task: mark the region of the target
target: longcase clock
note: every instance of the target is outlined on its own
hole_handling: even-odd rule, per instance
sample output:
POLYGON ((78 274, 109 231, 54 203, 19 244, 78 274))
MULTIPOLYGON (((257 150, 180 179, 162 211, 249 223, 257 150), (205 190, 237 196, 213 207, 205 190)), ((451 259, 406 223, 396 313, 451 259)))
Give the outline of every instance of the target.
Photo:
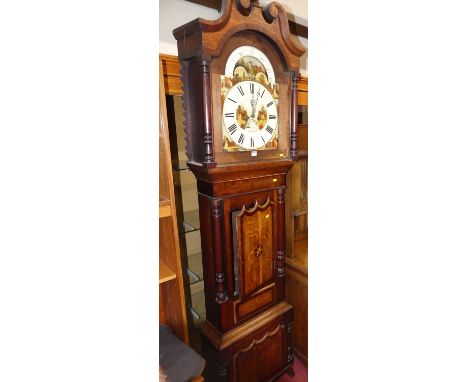
POLYGON ((256 1, 229 0, 224 2, 224 12, 218 20, 197 19, 174 30, 177 41, 183 88, 186 148, 189 166, 197 180, 205 287, 206 323, 202 328, 204 356, 207 360, 207 381, 271 381, 293 366, 291 331, 293 323, 293 307, 284 301, 285 215, 284 199, 286 174, 297 157, 297 79, 299 75, 299 58, 306 50, 291 39, 286 13, 280 4, 274 2, 262 8, 256 1))

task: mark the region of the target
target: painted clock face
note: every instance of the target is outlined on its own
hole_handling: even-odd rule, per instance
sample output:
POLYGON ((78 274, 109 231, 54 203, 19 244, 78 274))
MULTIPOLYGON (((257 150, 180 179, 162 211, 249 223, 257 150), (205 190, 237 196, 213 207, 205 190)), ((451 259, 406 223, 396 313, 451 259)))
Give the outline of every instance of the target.
POLYGON ((239 148, 245 150, 257 150, 266 146, 275 138, 277 138, 278 118, 278 112, 276 103, 270 90, 258 82, 248 80, 239 82, 232 86, 224 99, 223 112, 224 132, 230 140, 239 148))

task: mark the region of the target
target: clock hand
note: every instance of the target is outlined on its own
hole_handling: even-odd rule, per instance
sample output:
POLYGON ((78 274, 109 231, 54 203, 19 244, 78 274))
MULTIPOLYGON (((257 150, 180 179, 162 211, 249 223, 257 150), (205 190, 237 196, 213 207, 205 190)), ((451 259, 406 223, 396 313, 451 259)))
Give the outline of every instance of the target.
POLYGON ((254 95, 252 93, 252 102, 251 100, 252 105, 252 109, 251 118, 255 118, 256 114, 256 106, 258 102, 258 100, 260 93, 260 86, 259 89, 257 93, 257 97, 255 101, 254 99, 254 95))
POLYGON ((254 94, 252 93, 251 105, 252 107, 251 116, 249 117, 254 118, 255 116, 255 112, 257 100, 254 99, 254 94))

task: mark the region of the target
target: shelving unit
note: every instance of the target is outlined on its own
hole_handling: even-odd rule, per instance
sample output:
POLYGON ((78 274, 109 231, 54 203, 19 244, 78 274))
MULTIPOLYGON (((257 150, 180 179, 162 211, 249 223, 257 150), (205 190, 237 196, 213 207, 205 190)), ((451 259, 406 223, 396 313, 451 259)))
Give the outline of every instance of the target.
POLYGON ((185 141, 183 128, 182 85, 180 78, 180 65, 176 57, 164 55, 160 55, 160 62, 163 68, 165 88, 165 96, 167 111, 169 131, 171 166, 171 170, 174 183, 176 215, 179 238, 184 293, 190 343, 196 350, 200 350, 200 336, 199 329, 206 320, 203 271, 201 250, 200 227, 198 205, 198 198, 196 186, 196 179, 187 166, 187 158, 185 152, 185 141))
POLYGON ((174 279, 176 278, 176 273, 171 270, 164 262, 160 261, 159 262, 159 284, 161 284, 174 279))
POLYGON ((160 237, 159 244, 159 301, 160 323, 169 326, 177 337, 187 343, 189 338, 188 334, 183 277, 179 245, 179 231, 177 225, 175 193, 174 192, 169 141, 169 135, 166 109, 164 99, 164 84, 161 65, 160 68, 160 113, 159 136, 159 233, 160 237))
POLYGON ((287 273, 285 286, 286 300, 294 306, 294 311, 295 322, 293 328, 293 335, 295 346, 295 353, 306 365, 308 354, 307 340, 308 324, 307 297, 308 279, 308 211, 307 188, 308 146, 308 128, 307 80, 301 79, 298 83, 298 138, 299 158, 287 175, 286 206, 286 269, 287 273))
POLYGON ((172 215, 172 211, 170 203, 170 201, 166 200, 160 200, 159 205, 159 218, 163 218, 168 217, 172 215))

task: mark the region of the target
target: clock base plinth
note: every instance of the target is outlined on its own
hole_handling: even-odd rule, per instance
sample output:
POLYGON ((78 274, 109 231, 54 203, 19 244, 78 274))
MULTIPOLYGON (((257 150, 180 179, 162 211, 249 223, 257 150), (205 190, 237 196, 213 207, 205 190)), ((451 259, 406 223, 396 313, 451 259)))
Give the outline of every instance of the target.
POLYGON ((207 362, 205 370, 205 377, 208 382, 214 381, 237 382, 266 382, 274 380, 285 371, 292 369, 293 361, 292 350, 292 337, 293 307, 285 302, 281 302, 270 309, 228 332, 222 334, 212 325, 208 321, 202 328, 203 355, 207 362))

